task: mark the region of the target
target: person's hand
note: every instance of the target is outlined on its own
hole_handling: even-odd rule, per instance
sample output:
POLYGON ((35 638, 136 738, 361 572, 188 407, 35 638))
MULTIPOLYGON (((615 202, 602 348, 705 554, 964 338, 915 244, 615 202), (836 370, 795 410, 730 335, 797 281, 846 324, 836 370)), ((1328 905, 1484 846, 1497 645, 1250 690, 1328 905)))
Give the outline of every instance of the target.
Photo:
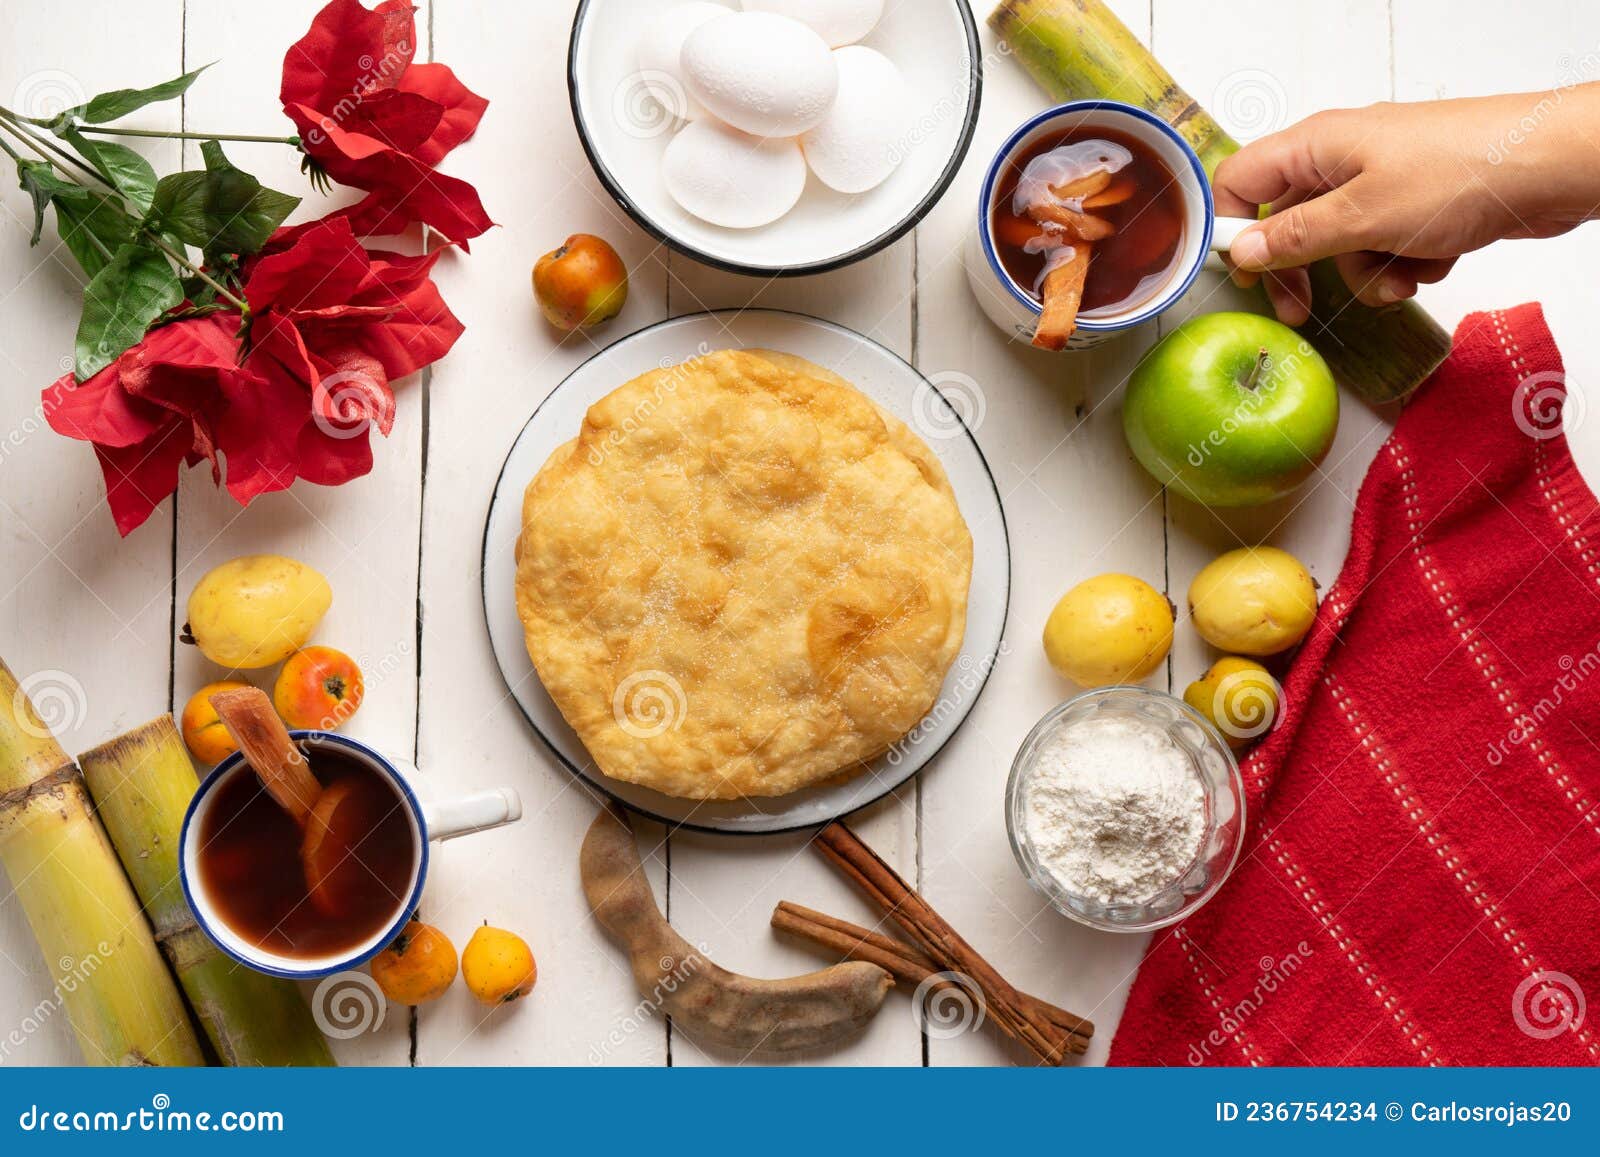
POLYGON ((1362 109, 1323 112, 1247 146, 1217 165, 1213 185, 1218 215, 1253 218, 1264 204, 1271 214, 1238 236, 1228 257, 1242 286, 1264 275, 1274 308, 1284 322, 1297 326, 1309 317, 1310 294, 1306 263, 1331 256, 1351 290, 1364 304, 1379 306, 1413 296, 1419 284, 1443 279, 1460 255, 1502 238, 1554 236, 1600 214, 1600 83, 1548 92, 1409 104, 1382 103, 1362 109))

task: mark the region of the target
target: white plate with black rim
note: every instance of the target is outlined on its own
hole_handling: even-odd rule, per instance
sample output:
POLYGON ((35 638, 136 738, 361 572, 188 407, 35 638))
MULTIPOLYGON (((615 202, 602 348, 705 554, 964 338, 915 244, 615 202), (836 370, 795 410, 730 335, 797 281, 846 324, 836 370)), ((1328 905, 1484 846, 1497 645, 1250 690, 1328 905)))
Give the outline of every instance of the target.
MULTIPOLYGON (((695 259, 724 270, 766 277, 816 273, 845 266, 885 248, 920 221, 950 186, 972 140, 980 103, 982 68, 977 26, 967 0, 890 0, 878 25, 860 43, 884 53, 898 67, 911 91, 912 115, 895 172, 879 186, 859 195, 836 193, 810 174, 801 201, 777 222, 749 230, 714 226, 689 214, 668 195, 661 173, 662 154, 680 123, 650 93, 659 90, 659 75, 640 71, 638 37, 665 0, 580 0, 573 24, 568 53, 568 88, 574 123, 583 147, 601 183, 628 214, 652 235, 695 259)), ((715 0, 736 12, 738 0, 715 0)))
POLYGON ((562 764, 600 791, 643 814, 673 826, 716 832, 763 834, 815 827, 870 804, 910 779, 932 759, 968 717, 998 657, 1008 606, 1010 579, 1009 545, 1002 506, 992 474, 962 415, 974 398, 949 398, 900 357, 860 334, 821 319, 774 310, 725 310, 679 317, 638 331, 595 355, 563 380, 536 409, 512 445, 495 487, 486 526, 483 553, 483 596, 492 649, 510 693, 532 727, 562 764), (769 348, 793 353, 839 373, 918 433, 944 466, 974 541, 974 559, 965 638, 932 710, 902 740, 845 781, 776 797, 734 801, 684 800, 604 776, 545 691, 527 653, 515 600, 515 554, 525 487, 558 447, 575 436, 589 407, 633 377, 716 349, 769 348))

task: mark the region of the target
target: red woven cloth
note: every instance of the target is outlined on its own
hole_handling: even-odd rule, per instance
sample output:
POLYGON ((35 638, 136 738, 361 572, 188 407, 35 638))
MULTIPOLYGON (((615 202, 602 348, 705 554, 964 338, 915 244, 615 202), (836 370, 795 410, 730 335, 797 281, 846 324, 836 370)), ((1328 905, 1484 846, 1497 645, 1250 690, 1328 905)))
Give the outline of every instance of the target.
POLYGON ((1283 718, 1244 764, 1249 826, 1242 858, 1226 887, 1194 917, 1157 935, 1136 979, 1111 1054, 1111 1064, 1341 1065, 1574 1065, 1600 1062, 1600 1041, 1585 1000, 1600 998, 1600 515, 1568 452, 1561 421, 1580 421, 1579 392, 1567 398, 1559 355, 1536 304, 1467 317, 1457 331, 1453 353, 1404 411, 1360 488, 1349 556, 1285 682, 1283 718))

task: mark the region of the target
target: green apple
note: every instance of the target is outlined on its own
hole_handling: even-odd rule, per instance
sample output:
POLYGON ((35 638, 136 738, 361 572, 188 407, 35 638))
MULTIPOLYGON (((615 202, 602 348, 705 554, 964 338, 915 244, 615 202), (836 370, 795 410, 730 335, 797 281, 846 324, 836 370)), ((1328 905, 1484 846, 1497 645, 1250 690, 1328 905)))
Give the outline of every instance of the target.
POLYGON ((1316 469, 1332 445, 1338 424, 1338 393, 1327 363, 1297 332, 1271 319, 1243 312, 1217 312, 1190 319, 1156 345, 1133 372, 1126 394, 1123 418, 1126 438, 1136 458, 1156 479, 1197 502, 1214 507, 1254 506, 1282 497, 1304 482, 1316 469))

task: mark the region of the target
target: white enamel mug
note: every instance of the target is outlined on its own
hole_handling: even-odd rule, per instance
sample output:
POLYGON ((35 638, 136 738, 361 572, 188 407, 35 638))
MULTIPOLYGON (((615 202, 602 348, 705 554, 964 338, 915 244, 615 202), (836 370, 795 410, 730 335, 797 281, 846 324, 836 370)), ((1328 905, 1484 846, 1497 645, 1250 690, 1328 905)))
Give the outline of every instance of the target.
POLYGON ((341 953, 309 957, 290 956, 264 949, 231 928, 221 914, 199 868, 200 834, 218 787, 239 775, 255 775, 237 751, 225 759, 202 781, 186 813, 180 837, 180 879, 186 899, 201 929, 227 956, 260 972, 291 978, 313 978, 352 968, 372 957, 398 935, 416 909, 429 869, 429 843, 495 828, 521 819, 521 802, 515 790, 502 788, 436 803, 420 801, 409 782, 419 774, 412 765, 385 755, 349 737, 321 731, 291 730, 290 737, 311 755, 319 748, 331 748, 377 772, 388 781, 403 804, 411 827, 413 850, 410 878, 396 901, 392 918, 377 932, 341 953))
POLYGON ((1032 339, 1041 313, 1040 303, 1008 274, 999 260, 992 232, 991 207, 999 178, 1013 158, 1044 136, 1056 134, 1067 128, 1115 130, 1149 147, 1180 183, 1184 195, 1185 215, 1182 251, 1166 284, 1155 295, 1120 312, 1088 311, 1078 314, 1077 328, 1066 348, 1070 350, 1089 348, 1156 318, 1184 295, 1212 254, 1225 252, 1250 219, 1216 217, 1210 186, 1197 155, 1176 131, 1155 115, 1135 106, 1113 101, 1087 100, 1066 103, 1041 112, 1014 131, 991 160, 980 188, 976 229, 971 232, 963 254, 970 286, 985 314, 1008 335, 1023 341, 1032 339))

